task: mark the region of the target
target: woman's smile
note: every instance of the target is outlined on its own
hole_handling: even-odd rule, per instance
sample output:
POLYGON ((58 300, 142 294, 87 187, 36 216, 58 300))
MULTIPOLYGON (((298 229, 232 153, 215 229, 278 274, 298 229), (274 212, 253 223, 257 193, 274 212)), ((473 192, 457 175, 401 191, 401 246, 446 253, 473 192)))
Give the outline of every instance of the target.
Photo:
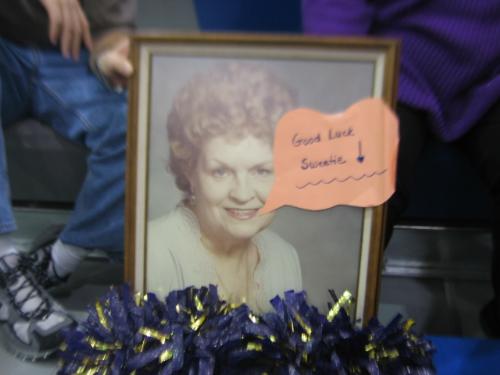
POLYGON ((225 208, 225 209, 229 215, 231 217, 238 220, 248 220, 254 218, 257 213, 259 209, 247 209, 229 208, 225 208))

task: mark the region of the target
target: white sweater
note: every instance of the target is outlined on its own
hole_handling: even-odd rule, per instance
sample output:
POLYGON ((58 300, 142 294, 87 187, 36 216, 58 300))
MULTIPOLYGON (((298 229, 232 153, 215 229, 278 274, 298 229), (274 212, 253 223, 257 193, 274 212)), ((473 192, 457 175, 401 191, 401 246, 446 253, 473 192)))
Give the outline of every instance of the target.
MULTIPOLYGON (((199 287, 211 284, 217 285, 217 276, 215 272, 213 255, 205 249, 201 243, 199 226, 195 215, 187 208, 181 205, 167 215, 154 220, 148 223, 146 263, 146 289, 156 293, 161 299, 170 291, 191 286, 199 287)), ((271 310, 270 299, 287 290, 302 291, 302 279, 299 261, 295 248, 270 230, 264 230, 255 236, 253 241, 259 252, 259 263, 256 268, 253 277, 256 306, 249 306, 256 312, 260 313, 271 310)))

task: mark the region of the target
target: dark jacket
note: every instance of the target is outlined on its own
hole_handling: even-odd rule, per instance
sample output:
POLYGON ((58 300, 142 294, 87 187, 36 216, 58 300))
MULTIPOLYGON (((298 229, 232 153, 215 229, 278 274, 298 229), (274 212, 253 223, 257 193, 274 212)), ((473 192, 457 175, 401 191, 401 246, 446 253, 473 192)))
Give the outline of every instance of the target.
MULTIPOLYGON (((49 47, 51 44, 48 35, 48 15, 39 0, 0 0, 0 35, 18 43, 33 45, 41 47, 49 47)), ((81 4, 84 11, 90 24, 92 33, 94 37, 98 36, 113 29, 133 29, 136 13, 136 8, 137 4, 136 0, 81 0, 81 4)))

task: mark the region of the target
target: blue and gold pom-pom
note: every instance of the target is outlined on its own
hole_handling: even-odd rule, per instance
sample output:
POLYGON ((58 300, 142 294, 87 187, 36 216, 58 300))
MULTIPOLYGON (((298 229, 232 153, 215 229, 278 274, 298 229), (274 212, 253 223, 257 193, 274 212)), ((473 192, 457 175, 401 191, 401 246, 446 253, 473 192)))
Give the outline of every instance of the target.
POLYGON ((385 327, 374 318, 365 328, 357 328, 352 324, 346 309, 352 299, 348 291, 338 299, 333 293, 334 302, 326 316, 307 303, 305 292, 286 292, 283 297, 276 297, 271 301, 274 311, 259 316, 253 313, 246 304, 235 306, 220 300, 215 287, 191 288, 171 292, 163 302, 153 294, 134 295, 127 285, 112 289, 90 308, 87 320, 76 328, 65 332, 64 344, 60 351, 61 367, 58 374, 112 375, 181 374, 198 375, 221 374, 395 374, 434 374, 432 359, 434 350, 430 342, 414 334, 411 321, 403 321, 399 315, 385 327))

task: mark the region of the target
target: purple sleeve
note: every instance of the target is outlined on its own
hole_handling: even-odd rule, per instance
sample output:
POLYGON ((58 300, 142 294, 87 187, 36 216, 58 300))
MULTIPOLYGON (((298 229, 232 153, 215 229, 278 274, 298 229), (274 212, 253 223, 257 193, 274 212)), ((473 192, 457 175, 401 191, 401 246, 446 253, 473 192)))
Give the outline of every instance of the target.
POLYGON ((372 21, 374 11, 372 6, 368 0, 302 0, 303 29, 306 34, 333 35, 364 35, 368 34, 372 21))

